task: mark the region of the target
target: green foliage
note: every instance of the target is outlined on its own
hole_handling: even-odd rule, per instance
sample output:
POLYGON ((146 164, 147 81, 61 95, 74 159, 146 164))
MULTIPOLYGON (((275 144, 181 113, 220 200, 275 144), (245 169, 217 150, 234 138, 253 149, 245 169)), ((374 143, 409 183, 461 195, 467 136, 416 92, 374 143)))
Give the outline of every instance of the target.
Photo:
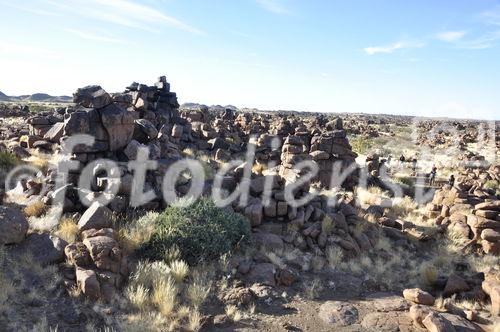
POLYGON ((366 138, 361 136, 357 136, 350 140, 350 142, 353 151, 359 154, 366 154, 366 152, 370 150, 372 146, 372 142, 367 139, 366 138))
POLYGON ((158 216, 155 230, 149 242, 145 244, 140 252, 147 258, 155 260, 163 260, 167 252, 174 246, 178 248, 182 259, 191 264, 196 264, 203 261, 213 260, 230 251, 239 243, 250 239, 250 226, 248 221, 241 215, 228 210, 216 207, 212 200, 208 198, 202 198, 187 207, 180 204, 171 206, 158 216))
POLYGON ((31 103, 29 104, 28 105, 30 114, 31 113, 39 113, 43 112, 50 111, 53 107, 37 103, 31 103))
POLYGON ((415 181, 410 177, 398 177, 397 180, 397 182, 405 185, 411 188, 413 188, 415 185, 415 181))
POLYGON ((495 180, 490 180, 486 182, 483 187, 486 189, 498 190, 500 186, 499 182, 495 180))
POLYGON ((492 190, 495 191, 495 195, 498 196, 500 196, 500 184, 498 181, 494 180, 490 180, 486 182, 483 187, 486 189, 492 190))
POLYGON ((0 152, 0 170, 7 171, 8 171, 19 164, 20 160, 13 154, 8 152, 0 152))

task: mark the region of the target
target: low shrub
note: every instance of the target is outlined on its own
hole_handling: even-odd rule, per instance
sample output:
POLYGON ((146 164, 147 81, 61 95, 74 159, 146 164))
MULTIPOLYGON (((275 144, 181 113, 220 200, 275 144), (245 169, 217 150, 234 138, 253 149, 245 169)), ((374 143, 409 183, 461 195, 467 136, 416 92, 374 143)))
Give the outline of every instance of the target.
POLYGON ((174 246, 179 249, 181 258, 192 266, 203 261, 216 259, 232 250, 238 243, 248 241, 250 237, 250 226, 248 221, 241 215, 229 210, 216 207, 212 200, 208 198, 202 198, 187 206, 176 204, 171 206, 158 216, 153 234, 150 240, 141 248, 141 253, 147 258, 154 260, 163 260, 167 251, 174 246))
POLYGON ((13 154, 9 152, 3 151, 1 152, 0 153, 0 170, 7 171, 8 171, 16 166, 20 163, 20 160, 13 154))
POLYGON ((364 137, 360 136, 357 136, 352 139, 350 139, 350 143, 353 151, 359 154, 366 154, 372 147, 373 145, 374 144, 364 137))

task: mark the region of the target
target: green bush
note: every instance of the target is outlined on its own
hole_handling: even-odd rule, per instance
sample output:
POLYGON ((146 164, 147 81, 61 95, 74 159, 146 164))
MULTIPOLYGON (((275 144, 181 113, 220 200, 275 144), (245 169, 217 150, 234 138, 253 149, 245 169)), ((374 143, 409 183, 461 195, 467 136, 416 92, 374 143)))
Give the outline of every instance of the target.
POLYGON ((16 166, 20 163, 19 159, 13 154, 12 153, 3 151, 4 152, 0 152, 0 170, 7 171, 8 171, 16 166))
POLYGON ((413 188, 415 185, 415 180, 413 178, 409 177, 398 177, 396 180, 397 182, 405 185, 411 188, 413 188))
POLYGON ((170 248, 177 247, 183 260, 192 265, 205 261, 216 259, 232 250, 238 243, 250 241, 250 224, 243 216, 226 209, 217 208, 210 198, 201 198, 189 206, 175 205, 171 206, 158 216, 155 229, 151 239, 142 248, 141 253, 147 258, 154 260, 163 260, 170 248))
POLYGON ((372 145, 372 142, 362 136, 357 136, 349 140, 353 151, 359 154, 366 154, 367 151, 371 149, 372 145))

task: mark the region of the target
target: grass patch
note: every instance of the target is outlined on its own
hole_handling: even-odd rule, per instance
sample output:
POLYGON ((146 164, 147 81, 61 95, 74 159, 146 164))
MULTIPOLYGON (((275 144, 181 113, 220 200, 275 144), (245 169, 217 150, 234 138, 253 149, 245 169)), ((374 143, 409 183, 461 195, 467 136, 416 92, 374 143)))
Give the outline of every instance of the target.
POLYGON ((36 201, 28 205, 24 208, 24 212, 27 217, 34 217, 38 218, 45 214, 47 211, 47 207, 44 203, 40 201, 36 201))
POLYGON ((166 251, 175 246, 179 249, 181 258, 191 265, 204 261, 217 259, 224 254, 230 252, 239 242, 250 240, 250 226, 248 221, 241 215, 228 210, 216 207, 212 200, 207 198, 202 198, 188 206, 174 205, 168 208, 158 216, 153 235, 148 243, 146 243, 141 251, 144 256, 153 260, 164 260, 166 251))
POLYGON ((362 136, 357 136, 351 139, 350 138, 350 143, 354 152, 364 155, 365 154, 372 148, 373 144, 374 143, 362 136))
POLYGON ((9 152, 3 151, 1 152, 0 153, 0 170, 7 171, 11 170, 13 168, 21 163, 21 161, 13 154, 9 152))
POLYGON ((58 229, 56 233, 56 235, 64 240, 69 243, 71 243, 75 242, 78 236, 79 230, 77 223, 74 219, 70 218, 63 218, 60 223, 58 229))

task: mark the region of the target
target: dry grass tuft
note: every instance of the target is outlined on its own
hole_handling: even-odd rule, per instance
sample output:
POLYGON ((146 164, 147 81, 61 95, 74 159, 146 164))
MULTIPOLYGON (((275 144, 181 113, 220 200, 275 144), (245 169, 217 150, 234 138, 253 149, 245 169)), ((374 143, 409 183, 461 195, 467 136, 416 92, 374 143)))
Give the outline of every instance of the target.
POLYGON ((175 284, 174 280, 170 278, 166 279, 162 279, 156 282, 154 286, 153 292, 151 298, 152 303, 156 306, 160 313, 166 317, 170 317, 174 312, 174 310, 177 304, 178 289, 175 284))
POLYGON ((138 249, 142 245, 150 240, 155 228, 155 224, 159 214, 154 212, 148 212, 147 214, 140 218, 131 222, 120 228, 119 233, 119 241, 121 245, 126 251, 130 253, 138 249))
POLYGON ((328 215, 323 218, 321 226, 323 234, 330 235, 333 231, 335 226, 332 219, 328 215))
POLYGON ((177 261, 173 261, 170 265, 170 274, 177 283, 182 283, 187 276, 189 272, 189 266, 184 261, 180 260, 175 260, 177 261))
POLYGON ((196 309, 200 307, 206 299, 208 297, 210 290, 210 286, 207 287, 207 285, 202 284, 198 281, 195 281, 189 285, 187 289, 186 296, 188 300, 192 307, 196 309))
POLYGON ((322 283, 320 278, 316 277, 311 281, 305 282, 304 285, 303 293, 305 298, 310 300, 314 300, 319 298, 324 289, 324 287, 322 283))
POLYGON ((186 326, 189 331, 199 331, 201 328, 201 319, 202 317, 200 313, 196 310, 190 312, 188 318, 188 322, 187 326, 186 326))
POLYGON ((337 268, 341 263, 343 258, 343 250, 339 247, 335 246, 335 247, 331 246, 329 247, 328 247, 326 251, 326 255, 329 266, 333 269, 337 268))
POLYGON ((426 263, 420 266, 420 273, 422 281, 424 284, 429 286, 434 285, 438 277, 439 272, 437 268, 430 264, 426 263))
POLYGON ((230 318, 233 322, 237 322, 241 320, 244 316, 244 314, 239 310, 237 306, 233 305, 227 305, 225 308, 225 312, 229 319, 230 318))
POLYGON ((62 239, 69 243, 72 243, 76 241, 78 236, 79 230, 77 223, 74 219, 70 218, 63 218, 60 223, 58 229, 55 234, 62 239))
POLYGON ((142 285, 134 285, 132 284, 127 287, 125 291, 125 297, 129 300, 133 307, 141 311, 145 311, 149 305, 149 292, 147 288, 142 285))
POLYGON ((34 217, 38 218, 45 214, 47 211, 47 207, 44 203, 40 201, 36 201, 28 205, 24 208, 24 212, 27 217, 34 217))

